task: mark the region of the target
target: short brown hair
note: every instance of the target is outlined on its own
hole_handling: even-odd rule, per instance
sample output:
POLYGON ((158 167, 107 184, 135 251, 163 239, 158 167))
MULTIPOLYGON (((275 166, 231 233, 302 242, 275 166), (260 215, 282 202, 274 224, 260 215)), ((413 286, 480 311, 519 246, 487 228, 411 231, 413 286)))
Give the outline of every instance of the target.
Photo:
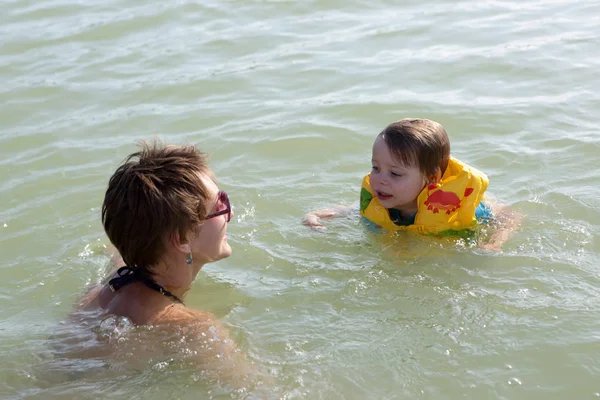
POLYGON ((144 141, 139 143, 140 151, 129 155, 110 178, 102 207, 102 220, 106 234, 117 249, 128 266, 149 270, 158 262, 164 251, 167 237, 177 232, 183 237, 194 225, 203 221, 207 211, 206 206, 209 200, 209 193, 201 179, 201 173, 213 177, 207 164, 205 155, 192 145, 181 146, 167 145, 155 139, 152 143, 144 141))
POLYGON ((392 123, 385 128, 378 136, 384 140, 393 156, 404 165, 418 167, 424 175, 434 174, 439 167, 442 174, 445 172, 450 156, 450 144, 448 136, 443 126, 437 122, 426 119, 407 118, 392 123))

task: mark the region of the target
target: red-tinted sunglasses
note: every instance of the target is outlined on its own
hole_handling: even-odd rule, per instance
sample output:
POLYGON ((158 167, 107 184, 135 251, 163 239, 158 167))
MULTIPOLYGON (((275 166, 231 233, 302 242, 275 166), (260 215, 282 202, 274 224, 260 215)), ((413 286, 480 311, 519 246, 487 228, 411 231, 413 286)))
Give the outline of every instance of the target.
POLYGON ((217 195, 218 201, 226 206, 225 207, 225 208, 221 210, 206 216, 205 219, 206 220, 217 217, 223 215, 227 215, 227 222, 230 222, 231 216, 231 208, 229 198, 226 192, 224 191, 219 191, 217 195))

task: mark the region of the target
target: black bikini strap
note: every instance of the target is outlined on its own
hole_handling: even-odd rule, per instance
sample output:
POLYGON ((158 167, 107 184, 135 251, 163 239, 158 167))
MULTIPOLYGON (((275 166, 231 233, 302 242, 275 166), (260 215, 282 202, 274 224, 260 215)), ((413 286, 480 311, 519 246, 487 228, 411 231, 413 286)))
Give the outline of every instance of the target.
POLYGON ((154 281, 152 278, 139 271, 128 266, 123 266, 117 270, 117 276, 112 279, 108 282, 110 289, 114 292, 127 285, 135 281, 140 281, 146 285, 147 287, 160 293, 165 296, 169 297, 181 304, 184 302, 177 296, 173 294, 154 281))
POLYGON ((165 289, 160 285, 150 278, 142 277, 140 277, 140 281, 145 284, 149 288, 154 290, 157 291, 163 295, 171 298, 177 302, 183 305, 183 301, 177 296, 173 294, 169 291, 165 289))
POLYGON ((133 269, 127 266, 123 266, 116 271, 117 276, 112 279, 108 282, 110 289, 114 292, 118 290, 122 287, 127 285, 139 279, 139 275, 138 277, 133 269))

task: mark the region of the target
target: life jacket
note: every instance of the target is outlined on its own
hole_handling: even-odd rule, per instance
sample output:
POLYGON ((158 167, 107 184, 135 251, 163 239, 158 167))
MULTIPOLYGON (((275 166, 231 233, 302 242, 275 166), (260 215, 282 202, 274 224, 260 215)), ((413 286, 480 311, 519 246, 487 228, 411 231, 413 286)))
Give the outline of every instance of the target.
POLYGON ((457 231, 474 228, 477 224, 475 210, 482 200, 489 183, 487 176, 483 173, 451 157, 440 182, 426 186, 418 196, 418 208, 414 224, 406 226, 396 225, 390 218, 388 209, 382 206, 372 190, 370 184, 370 174, 366 175, 363 179, 360 195, 360 214, 382 230, 390 231, 407 230, 422 234, 435 234, 447 231, 457 231))

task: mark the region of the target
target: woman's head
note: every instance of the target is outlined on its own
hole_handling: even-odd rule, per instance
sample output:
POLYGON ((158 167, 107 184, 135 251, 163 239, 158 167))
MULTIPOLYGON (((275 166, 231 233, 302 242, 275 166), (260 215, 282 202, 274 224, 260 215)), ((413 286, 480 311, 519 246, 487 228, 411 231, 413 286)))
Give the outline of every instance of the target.
POLYGON ((426 176, 436 175, 438 169, 442 176, 447 167, 450 157, 450 144, 448 136, 443 126, 437 122, 425 119, 406 118, 390 124, 378 135, 378 139, 380 138, 384 140, 391 153, 399 164, 409 167, 417 167, 426 176))
MULTIPOLYGON (((179 246, 187 245, 191 253, 208 251, 199 240, 199 236, 211 237, 215 235, 202 234, 204 222, 210 222, 208 228, 220 221, 222 226, 225 216, 205 220, 206 216, 223 206, 217 197, 218 190, 206 161, 206 156, 191 145, 185 146, 166 145, 156 141, 152 143, 141 142, 139 151, 130 155, 111 177, 102 207, 102 219, 105 230, 110 240, 120 253, 127 265, 140 268, 149 268, 159 262, 166 251, 174 243, 179 246)), ((223 258, 208 254, 207 258, 223 258)), ((214 253, 219 253, 222 249, 216 249, 214 253)))

